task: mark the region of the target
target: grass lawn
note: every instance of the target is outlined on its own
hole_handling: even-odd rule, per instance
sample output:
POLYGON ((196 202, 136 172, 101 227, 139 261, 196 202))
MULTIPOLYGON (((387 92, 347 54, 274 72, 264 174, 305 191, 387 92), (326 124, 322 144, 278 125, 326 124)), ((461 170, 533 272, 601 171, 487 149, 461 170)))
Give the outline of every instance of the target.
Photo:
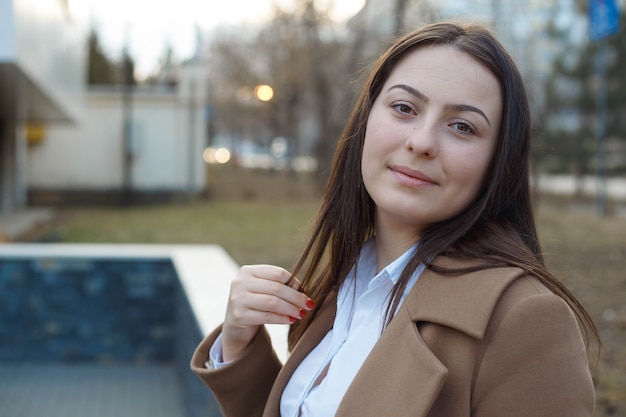
POLYGON ((176 244, 220 244, 239 264, 262 263, 273 263, 287 268, 291 266, 306 235, 310 221, 314 216, 318 206, 315 201, 297 202, 252 201, 210 201, 171 205, 124 208, 95 208, 62 210, 54 222, 43 227, 27 238, 33 240, 59 240, 63 242, 86 243, 153 243, 176 244))
MULTIPOLYGON (((52 239, 68 242, 219 244, 224 247, 238 264, 269 263, 290 268, 303 244, 319 204, 319 194, 310 178, 291 177, 283 173, 258 173, 224 168, 217 172, 211 198, 190 203, 124 208, 61 209, 56 220, 26 236, 24 240, 43 240, 52 239)), ((542 205, 538 211, 539 232, 548 265, 582 301, 594 319, 602 335, 604 347, 596 375, 597 405, 595 416, 626 415, 626 218, 599 218, 591 212, 583 212, 542 205)))

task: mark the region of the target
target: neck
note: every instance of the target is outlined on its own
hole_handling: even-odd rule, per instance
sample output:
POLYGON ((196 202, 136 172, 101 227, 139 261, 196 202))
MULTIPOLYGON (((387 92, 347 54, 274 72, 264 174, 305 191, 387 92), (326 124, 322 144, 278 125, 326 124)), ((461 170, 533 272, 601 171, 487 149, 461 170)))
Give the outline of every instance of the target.
POLYGON ((377 223, 375 236, 377 259, 377 272, 379 272, 388 265, 398 258, 419 240, 419 236, 411 229, 405 226, 394 232, 390 227, 381 227, 377 223))

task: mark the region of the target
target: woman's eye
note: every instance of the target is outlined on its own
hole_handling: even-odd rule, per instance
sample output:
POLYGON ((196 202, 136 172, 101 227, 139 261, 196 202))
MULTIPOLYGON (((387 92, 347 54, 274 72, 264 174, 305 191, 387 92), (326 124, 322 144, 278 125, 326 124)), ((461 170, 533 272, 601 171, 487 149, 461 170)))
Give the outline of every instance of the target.
POLYGON ((408 105, 404 103, 394 103, 392 106, 393 108, 402 113, 404 113, 409 114, 414 113, 412 108, 408 105))
POLYGON ((474 129, 468 124, 463 122, 456 122, 451 126, 454 126, 459 132, 466 133, 474 133, 474 129))

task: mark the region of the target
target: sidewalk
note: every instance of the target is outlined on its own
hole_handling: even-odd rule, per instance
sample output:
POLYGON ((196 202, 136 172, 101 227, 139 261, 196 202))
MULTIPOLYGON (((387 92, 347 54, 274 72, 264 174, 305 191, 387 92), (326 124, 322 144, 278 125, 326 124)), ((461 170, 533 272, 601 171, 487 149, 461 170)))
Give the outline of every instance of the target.
POLYGON ((143 365, 121 364, 112 365, 82 364, 78 365, 37 363, 12 364, 0 363, 0 416, 15 417, 77 417, 81 416, 98 417, 186 417, 183 395, 175 367, 171 365, 143 365))
POLYGON ((26 233, 39 224, 50 220, 54 218, 54 211, 50 208, 25 208, 9 213, 0 215, 0 242, 9 242, 14 240, 20 236, 26 233))

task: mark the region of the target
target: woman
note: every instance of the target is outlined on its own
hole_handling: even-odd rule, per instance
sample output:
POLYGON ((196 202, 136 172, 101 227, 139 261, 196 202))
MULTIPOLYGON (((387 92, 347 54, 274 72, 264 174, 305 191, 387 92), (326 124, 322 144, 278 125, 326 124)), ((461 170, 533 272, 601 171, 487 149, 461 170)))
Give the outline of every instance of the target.
POLYGON ((594 391, 587 361, 587 339, 598 334, 588 314, 567 289, 546 270, 540 251, 529 193, 529 153, 531 132, 529 110, 521 76, 506 51, 485 28, 442 23, 428 26, 402 37, 380 57, 365 84, 337 147, 329 182, 313 233, 292 273, 270 265, 244 266, 233 282, 224 323, 200 344, 192 359, 192 368, 214 393, 225 416, 377 416, 590 416, 594 406, 594 391), (291 324, 289 342, 291 354, 284 366, 277 360, 264 327, 266 323, 291 324))

